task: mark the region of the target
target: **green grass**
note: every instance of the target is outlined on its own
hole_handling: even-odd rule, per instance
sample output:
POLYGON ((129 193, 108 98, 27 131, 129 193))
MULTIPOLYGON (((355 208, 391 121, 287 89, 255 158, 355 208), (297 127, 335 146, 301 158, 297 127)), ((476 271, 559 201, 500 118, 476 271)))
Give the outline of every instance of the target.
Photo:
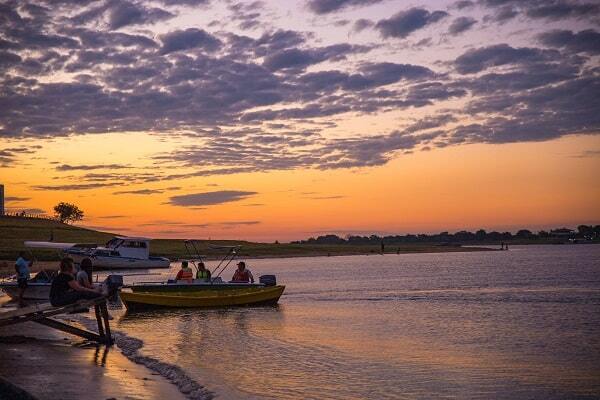
MULTIPOLYGON (((52 234, 55 242, 70 242, 103 244, 117 233, 101 232, 60 223, 52 220, 16 217, 0 217, 0 260, 15 260, 19 251, 25 249, 23 242, 26 240, 49 241, 52 234)), ((379 245, 322 245, 257 243, 253 242, 229 240, 200 241, 199 249, 202 255, 212 258, 218 258, 224 256, 224 250, 209 249, 208 245, 242 245, 240 257, 278 257, 363 254, 378 253, 380 249, 379 245)), ((151 242, 151 255, 163 256, 173 259, 184 258, 188 257, 182 239, 156 239, 151 242)), ((386 251, 393 253, 399 251, 404 253, 465 251, 475 251, 479 249, 444 246, 440 246, 433 244, 403 244, 399 245, 386 245, 386 251)), ((35 255, 38 260, 58 260, 58 252, 51 250, 45 250, 35 249, 35 255)))

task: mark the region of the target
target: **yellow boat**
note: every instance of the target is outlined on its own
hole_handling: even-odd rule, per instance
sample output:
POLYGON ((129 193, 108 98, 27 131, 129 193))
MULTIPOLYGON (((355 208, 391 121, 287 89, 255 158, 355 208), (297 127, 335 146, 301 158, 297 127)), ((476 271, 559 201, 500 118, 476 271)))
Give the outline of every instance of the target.
POLYGON ((286 286, 280 285, 274 286, 263 286, 255 287, 235 288, 224 290, 171 291, 165 292, 135 292, 128 289, 121 290, 120 295, 121 299, 129 311, 133 310, 160 307, 182 308, 189 307, 221 307, 236 306, 259 305, 276 305, 286 286))

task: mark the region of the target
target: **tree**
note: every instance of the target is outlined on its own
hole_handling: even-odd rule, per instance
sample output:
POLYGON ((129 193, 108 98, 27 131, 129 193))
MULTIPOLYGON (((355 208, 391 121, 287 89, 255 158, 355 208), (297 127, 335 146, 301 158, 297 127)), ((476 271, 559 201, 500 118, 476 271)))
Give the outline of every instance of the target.
POLYGON ((530 238, 533 236, 532 232, 526 229, 522 229, 517 232, 516 236, 520 238, 530 238))
POLYGON ((77 221, 82 220, 84 216, 84 212, 75 205, 70 203, 61 202, 54 207, 54 212, 55 216, 60 222, 65 223, 73 222, 77 221))

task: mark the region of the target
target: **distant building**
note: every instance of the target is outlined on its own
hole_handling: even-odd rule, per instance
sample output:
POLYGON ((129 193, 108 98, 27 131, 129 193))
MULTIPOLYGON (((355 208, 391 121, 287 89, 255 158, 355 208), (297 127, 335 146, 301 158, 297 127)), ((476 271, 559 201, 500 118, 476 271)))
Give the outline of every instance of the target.
POLYGON ((4 199, 4 185, 2 184, 0 184, 0 216, 2 216, 5 214, 4 199))
POLYGON ((569 237, 573 235, 574 234, 574 230, 566 228, 561 228, 559 229, 551 230, 550 233, 551 236, 558 237, 569 237))

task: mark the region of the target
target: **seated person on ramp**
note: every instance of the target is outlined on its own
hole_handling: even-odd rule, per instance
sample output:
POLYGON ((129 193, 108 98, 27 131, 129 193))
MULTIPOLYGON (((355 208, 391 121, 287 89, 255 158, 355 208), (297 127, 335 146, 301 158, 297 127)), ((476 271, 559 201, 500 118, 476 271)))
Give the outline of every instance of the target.
POLYGON ((78 283, 82 286, 91 289, 95 288, 92 282, 92 261, 88 258, 86 258, 81 261, 80 268, 75 277, 78 283))
POLYGON ((74 303, 82 299, 94 299, 102 296, 102 292, 101 289, 91 289, 80 285, 74 278, 74 274, 73 259, 66 257, 60 261, 60 272, 52 282, 50 293, 50 301, 53 306, 63 306, 74 303))

